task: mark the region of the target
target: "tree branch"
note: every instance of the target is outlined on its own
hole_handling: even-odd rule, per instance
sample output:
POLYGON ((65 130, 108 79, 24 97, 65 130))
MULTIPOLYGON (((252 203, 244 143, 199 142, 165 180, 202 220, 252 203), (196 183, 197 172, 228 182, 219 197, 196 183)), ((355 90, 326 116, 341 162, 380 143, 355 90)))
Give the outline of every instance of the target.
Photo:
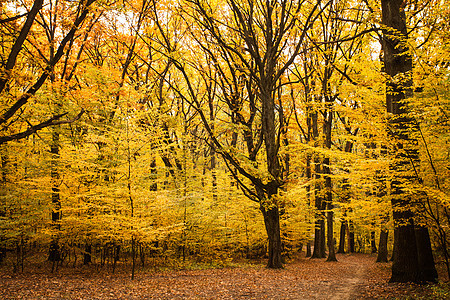
POLYGON ((58 120, 69 113, 66 113, 68 112, 62 114, 56 115, 45 121, 39 124, 30 127, 26 130, 25 131, 7 136, 0 137, 0 145, 5 143, 9 141, 22 139, 27 137, 46 127, 64 124, 67 124, 72 123, 80 119, 84 112, 83 108, 80 113, 72 119, 68 120, 58 120))
POLYGON ((29 14, 28 12, 25 13, 20 15, 16 15, 16 16, 0 20, 0 24, 8 23, 23 17, 29 14))
POLYGON ((13 46, 9 54, 5 69, 2 73, 5 72, 0 78, 0 92, 2 92, 5 87, 7 82, 9 79, 9 71, 13 69, 15 65, 17 57, 28 34, 34 21, 37 14, 42 7, 43 3, 43 0, 36 0, 33 5, 33 6, 28 14, 27 18, 20 32, 18 37, 13 46))
MULTIPOLYGON (((78 28, 81 24, 87 15, 89 11, 89 6, 96 0, 88 0, 85 5, 81 14, 75 21, 71 29, 68 34, 64 37, 59 46, 54 57, 49 63, 40 77, 31 88, 18 99, 10 108, 6 110, 0 118, 0 124, 5 123, 9 119, 24 105, 28 102, 29 98, 33 96, 41 87, 49 76, 53 68, 63 55, 66 44, 71 40, 78 28)), ((1 84, 0 86, 0 92, 1 90, 1 84)))

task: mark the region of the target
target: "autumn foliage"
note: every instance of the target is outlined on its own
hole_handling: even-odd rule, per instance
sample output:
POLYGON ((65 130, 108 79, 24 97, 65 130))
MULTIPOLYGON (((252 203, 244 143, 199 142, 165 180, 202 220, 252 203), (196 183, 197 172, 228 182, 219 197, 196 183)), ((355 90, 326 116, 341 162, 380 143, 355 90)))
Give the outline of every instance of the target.
POLYGON ((77 1, 55 0, 0 1, 0 109, 0 264, 18 273, 32 264, 47 262, 53 271, 62 266, 107 266, 113 273, 117 266, 130 265, 133 278, 137 268, 176 268, 193 262, 224 266, 241 259, 268 259, 267 267, 280 268, 301 250, 314 257, 335 261, 337 252, 379 253, 378 259, 386 262, 394 251, 394 274, 399 263, 395 258, 395 248, 407 228, 412 230, 420 254, 424 244, 430 245, 432 263, 443 264, 449 273, 450 178, 449 125, 450 97, 450 6, 448 1, 402 1, 397 13, 405 23, 404 31, 392 26, 380 1, 301 1, 201 0, 77 1), (391 59, 397 63, 404 58, 403 68, 392 72, 391 59), (426 228, 430 237, 424 241, 417 232, 426 228))

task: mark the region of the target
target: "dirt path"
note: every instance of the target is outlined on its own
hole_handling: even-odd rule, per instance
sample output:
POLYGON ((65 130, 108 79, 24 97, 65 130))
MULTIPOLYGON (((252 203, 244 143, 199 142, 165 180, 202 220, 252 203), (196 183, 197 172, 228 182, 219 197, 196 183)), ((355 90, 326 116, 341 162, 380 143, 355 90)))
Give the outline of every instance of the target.
POLYGON ((371 288, 376 285, 379 291, 383 291, 389 275, 388 265, 375 264, 375 257, 370 255, 352 254, 354 255, 337 255, 339 262, 326 262, 322 259, 302 259, 289 263, 284 270, 270 270, 261 265, 233 268, 186 271, 170 271, 151 274, 142 272, 138 273, 135 280, 131 281, 128 272, 116 274, 89 272, 68 268, 56 274, 40 271, 15 275, 0 272, 0 299, 278 299, 386 299, 379 295, 373 295, 371 288))
POLYGON ((353 299, 357 297, 358 293, 358 289, 363 283, 367 279, 367 274, 366 274, 368 266, 365 264, 360 265, 353 262, 349 262, 347 267, 353 270, 353 274, 350 274, 350 276, 344 278, 337 284, 337 288, 336 292, 331 295, 330 299, 335 300, 342 300, 353 299))

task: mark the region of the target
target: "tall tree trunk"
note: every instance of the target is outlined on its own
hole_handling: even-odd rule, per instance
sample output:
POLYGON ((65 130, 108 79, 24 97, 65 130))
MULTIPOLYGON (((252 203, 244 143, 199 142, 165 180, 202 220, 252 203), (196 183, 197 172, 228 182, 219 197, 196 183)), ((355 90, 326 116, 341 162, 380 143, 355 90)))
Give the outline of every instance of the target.
MULTIPOLYGON (((262 133, 264 137, 264 142, 266 154, 267 170, 270 175, 274 178, 270 182, 266 184, 265 191, 266 196, 260 192, 260 207, 263 214, 266 229, 269 241, 269 255, 268 268, 282 268, 282 251, 280 227, 280 219, 279 204, 273 199, 273 195, 276 195, 283 179, 280 160, 278 154, 280 145, 277 135, 275 112, 275 101, 273 91, 269 88, 276 86, 270 75, 266 74, 259 79, 262 86, 260 90, 260 96, 262 107, 262 133), (265 203, 266 199, 269 203, 265 203)), ((280 110, 279 121, 279 126, 284 126, 282 113, 280 110)))
MULTIPOLYGON (((388 262, 388 242, 389 230, 385 224, 389 222, 389 213, 387 213, 382 216, 382 222, 379 239, 378 253, 376 262, 388 262)), ((376 175, 377 183, 377 190, 376 195, 378 199, 382 199, 387 195, 386 182, 386 175, 383 170, 378 170, 376 175)), ((381 155, 385 157, 387 156, 387 150, 385 145, 381 145, 381 155)))
MULTIPOLYGON (((347 214, 347 208, 343 208, 343 214, 341 220, 340 232, 339 245, 338 253, 345 253, 345 242, 348 236, 348 247, 347 251, 352 253, 350 245, 351 244, 350 240, 349 223, 347 219, 346 220, 347 214)), ((346 203, 350 203, 350 184, 347 177, 343 179, 342 190, 343 195, 342 198, 342 202, 346 203)), ((345 152, 350 153, 352 152, 353 146, 354 144, 352 140, 347 140, 345 144, 345 152)), ((355 136, 359 130, 357 128, 354 133, 355 136)), ((346 168, 347 173, 350 171, 346 168)))
MULTIPOLYGON (((213 146, 211 142, 210 153, 210 165, 212 184, 212 193, 213 203, 216 203, 218 197, 217 194, 217 184, 216 163, 216 151, 214 145, 213 146)), ((209 117, 211 125, 210 126, 212 131, 214 132, 215 131, 214 118, 215 120, 213 98, 209 96, 209 117)))
MULTIPOLYGON (((327 240, 328 254, 327 261, 337 261, 335 253, 334 237, 333 222, 333 218, 332 187, 330 163, 330 159, 327 155, 323 161, 323 168, 322 166, 325 182, 325 198, 327 213, 327 240)), ((324 148, 331 149, 332 126, 333 116, 332 108, 330 104, 332 100, 329 96, 325 96, 326 102, 324 117, 323 131, 325 138, 324 148)))
MULTIPOLYGON (((305 174, 307 179, 309 183, 306 187, 307 207, 310 208, 311 206, 311 195, 312 171, 311 166, 312 156, 309 152, 306 157, 306 163, 305 174)), ((307 133, 305 137, 306 141, 309 143, 312 137, 313 125, 312 121, 313 117, 312 104, 308 103, 306 108, 307 112, 307 121, 306 119, 307 127, 307 133)), ((306 257, 312 257, 311 244, 311 233, 308 226, 307 233, 306 257)), ((306 76, 305 83, 305 93, 309 102, 311 101, 309 94, 308 78, 306 76)), ((306 215, 307 220, 308 225, 309 224, 312 220, 309 213, 306 215)), ((294 96, 291 97, 294 99, 294 96)))
MULTIPOLYGON (((56 231, 60 230, 60 226, 59 222, 61 218, 61 207, 59 181, 59 172, 58 168, 59 152, 59 128, 57 127, 53 129, 52 138, 51 152, 52 156, 51 169, 52 195, 52 214, 51 214, 53 226, 56 231)), ((60 261, 60 250, 57 233, 53 233, 52 239, 50 244, 49 253, 49 261, 56 262, 60 261)))
POLYGON ((314 186, 315 202, 316 211, 315 216, 316 219, 315 224, 314 247, 313 252, 311 258, 326 258, 325 247, 325 226, 324 215, 323 211, 325 202, 323 201, 322 190, 322 186, 319 181, 321 177, 321 172, 320 163, 318 157, 314 158, 315 168, 315 182, 314 186))
MULTIPOLYGON (((314 243, 314 247, 313 252, 311 258, 325 258, 325 228, 324 223, 323 205, 324 203, 322 194, 321 196, 322 188, 322 184, 320 183, 322 170, 319 155, 320 154, 316 153, 314 155, 314 195, 316 212, 315 215, 315 226, 314 243)), ((319 147, 318 139, 319 135, 318 124, 318 115, 317 111, 313 111, 310 115, 312 132, 312 136, 314 141, 314 147, 319 147)))
MULTIPOLYGON (((3 196, 6 190, 7 192, 6 186, 8 179, 7 180, 8 169, 7 171, 8 163, 8 159, 7 144, 3 144, 5 145, 0 145, 1 167, 1 175, 2 175, 0 183, 1 187, 0 192, 1 197, 0 200, 2 201, 0 204, 0 218, 6 218, 7 216, 6 206, 6 201, 3 196)), ((6 248, 6 242, 7 238, 2 230, 0 233, 0 264, 2 264, 4 258, 6 258, 7 249, 6 248)))
MULTIPOLYGON (((306 158, 306 176, 309 182, 309 183, 306 187, 307 207, 310 208, 311 206, 311 181, 312 177, 311 166, 311 156, 309 153, 306 158)), ((306 235, 307 233, 306 253, 306 257, 311 257, 312 254, 311 249, 311 233, 309 229, 309 225, 307 229, 306 235)), ((311 217, 309 211, 306 217, 306 221, 308 225, 311 221, 311 217)), ((310 122, 306 122, 308 123, 308 133, 310 130, 310 122)), ((306 138, 309 140, 309 137, 306 138)))
MULTIPOLYGON (((432 277, 432 272, 427 272, 423 270, 434 268, 433 260, 419 258, 423 251, 419 251, 415 232, 412 196, 403 187, 404 183, 412 180, 413 176, 409 174, 405 174, 405 170, 412 172, 410 164, 417 160, 418 156, 414 141, 408 132, 413 123, 411 118, 406 115, 408 111, 406 100, 412 92, 412 58, 407 45, 408 32, 406 24, 406 15, 404 9, 405 4, 404 0, 381 0, 382 22, 385 26, 383 33, 383 41, 382 45, 384 56, 384 65, 386 74, 390 77, 387 83, 386 99, 387 111, 390 115, 389 135, 395 142, 395 160, 391 167, 394 177, 391 183, 391 201, 393 208, 393 216, 395 229, 394 238, 394 249, 391 282, 410 282, 433 281, 437 278, 432 277), (433 265, 427 268, 424 263, 433 265)), ((420 235, 424 239, 418 242, 427 244, 430 236, 420 235)))

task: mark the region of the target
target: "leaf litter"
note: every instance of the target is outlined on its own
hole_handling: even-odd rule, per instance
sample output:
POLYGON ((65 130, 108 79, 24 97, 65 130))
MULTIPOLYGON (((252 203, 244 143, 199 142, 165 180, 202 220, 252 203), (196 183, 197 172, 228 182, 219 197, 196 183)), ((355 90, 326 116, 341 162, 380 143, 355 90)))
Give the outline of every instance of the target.
POLYGON ((95 268, 86 269, 62 268, 55 274, 44 270, 27 270, 23 273, 12 274, 5 269, 0 270, 0 299, 203 299, 354 299, 448 299, 448 277, 446 283, 440 285, 388 284, 391 263, 375 263, 375 255, 361 254, 337 254, 338 262, 327 262, 323 259, 298 258, 290 262, 281 270, 266 269, 263 264, 249 265, 216 269, 166 271, 156 272, 143 271, 137 272, 135 279, 131 280, 129 272, 123 271, 112 274, 102 271, 95 271, 95 268))

